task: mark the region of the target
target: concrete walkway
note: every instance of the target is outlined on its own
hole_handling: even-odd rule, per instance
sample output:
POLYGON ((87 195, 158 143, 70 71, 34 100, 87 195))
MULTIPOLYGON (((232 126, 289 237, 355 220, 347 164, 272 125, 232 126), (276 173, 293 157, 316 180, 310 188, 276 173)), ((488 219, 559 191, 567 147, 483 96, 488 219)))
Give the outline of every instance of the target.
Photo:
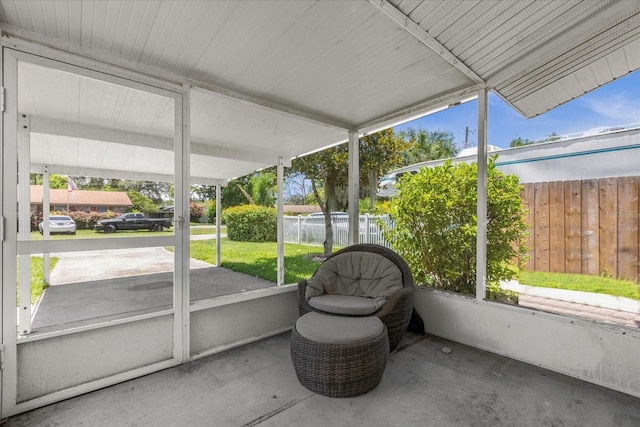
POLYGON ((603 294, 557 289, 537 287, 522 285, 514 281, 501 284, 502 289, 513 291, 519 294, 518 305, 526 307, 559 314, 576 316, 607 323, 627 326, 636 328, 640 328, 640 301, 603 294))

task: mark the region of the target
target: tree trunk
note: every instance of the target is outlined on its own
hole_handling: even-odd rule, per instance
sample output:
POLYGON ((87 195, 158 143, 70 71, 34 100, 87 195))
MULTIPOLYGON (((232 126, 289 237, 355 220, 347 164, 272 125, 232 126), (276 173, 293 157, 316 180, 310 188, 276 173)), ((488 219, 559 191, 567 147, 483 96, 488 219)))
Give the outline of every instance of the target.
POLYGON ((323 256, 327 257, 332 254, 333 237, 333 233, 331 221, 331 214, 333 207, 332 198, 329 197, 329 194, 334 193, 333 198, 335 198, 335 184, 330 191, 328 183, 325 182, 325 199, 324 204, 321 199, 316 186, 315 181, 311 180, 311 186, 317 202, 323 212, 325 220, 325 239, 323 245, 323 256))
POLYGON ((369 185, 370 197, 370 211, 374 210, 377 197, 377 187, 378 179, 376 171, 377 170, 371 169, 368 172, 369 185))
POLYGON ((255 204, 254 200, 252 198, 244 188, 239 184, 237 184, 237 186, 243 195, 251 205, 255 204))
POLYGON ((331 214, 335 206, 336 188, 334 180, 330 179, 325 182, 325 201, 326 212, 323 208, 323 212, 325 217, 325 236, 323 256, 327 257, 332 254, 333 240, 332 218, 331 214))

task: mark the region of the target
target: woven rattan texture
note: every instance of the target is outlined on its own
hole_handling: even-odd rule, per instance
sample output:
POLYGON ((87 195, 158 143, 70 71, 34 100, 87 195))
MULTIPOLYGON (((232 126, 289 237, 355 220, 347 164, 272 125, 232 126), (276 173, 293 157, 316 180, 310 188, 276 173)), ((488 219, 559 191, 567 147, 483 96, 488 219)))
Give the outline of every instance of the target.
MULTIPOLYGON (((380 318, 387 328, 390 347, 390 351, 395 350, 401 340, 404 333, 407 329, 411 316, 413 305, 414 284, 411 272, 405 261, 396 253, 390 249, 379 245, 371 244, 356 244, 337 251, 328 258, 345 253, 357 251, 363 251, 375 253, 384 256, 394 262, 401 271, 403 278, 403 289, 394 294, 377 312, 373 314, 380 318)), ((301 280, 298 285, 298 303, 300 316, 312 311, 317 311, 325 314, 329 314, 312 308, 309 304, 305 297, 305 293, 307 284, 307 280, 301 280)))
POLYGON ((379 336, 367 342, 355 344, 324 344, 311 341, 300 335, 294 326, 292 334, 291 349, 291 357, 298 379, 303 386, 316 393, 331 397, 351 397, 364 394, 374 389, 380 383, 389 355, 389 346, 386 328, 379 336))

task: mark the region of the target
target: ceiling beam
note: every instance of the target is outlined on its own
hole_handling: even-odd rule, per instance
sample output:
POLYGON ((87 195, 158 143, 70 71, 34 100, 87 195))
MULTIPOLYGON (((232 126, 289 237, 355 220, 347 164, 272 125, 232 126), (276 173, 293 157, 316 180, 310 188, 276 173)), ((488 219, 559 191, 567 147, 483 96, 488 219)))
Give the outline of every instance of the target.
POLYGON ((424 45, 439 55, 446 61, 475 82, 480 84, 484 84, 484 80, 471 69, 467 65, 436 39, 432 36, 417 23, 398 9, 392 4, 386 0, 369 0, 370 3, 390 18, 424 45))
MULTIPOLYGON (((30 132, 45 134, 78 138, 145 147, 170 151, 174 150, 174 140, 169 138, 90 125, 72 122, 68 122, 36 116, 30 116, 30 132)), ((267 149, 246 149, 236 148, 229 145, 191 141, 191 153, 195 154, 234 160, 239 160, 264 164, 266 159, 271 159, 274 164, 280 153, 267 149)))

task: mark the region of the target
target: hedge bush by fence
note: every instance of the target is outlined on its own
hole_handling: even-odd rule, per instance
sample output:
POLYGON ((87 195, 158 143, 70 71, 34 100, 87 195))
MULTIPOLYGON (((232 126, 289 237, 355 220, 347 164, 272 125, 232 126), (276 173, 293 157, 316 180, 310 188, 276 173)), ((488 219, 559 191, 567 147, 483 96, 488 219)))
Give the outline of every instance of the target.
MULTIPOLYGON (((406 259, 418 284, 474 295, 476 282, 477 176, 477 163, 470 164, 447 161, 440 166, 422 169, 415 175, 405 174, 398 184, 398 194, 390 203, 390 216, 395 225, 384 234, 392 242, 392 247, 406 259)), ((512 279, 518 270, 509 264, 514 259, 523 258, 527 251, 523 243, 527 228, 524 218, 525 213, 520 196, 521 187, 517 175, 504 175, 495 166, 495 158, 490 158, 487 168, 488 182, 487 223, 487 277, 489 287, 497 286, 498 281, 512 279)))
POLYGON ((223 211, 223 220, 227 226, 227 236, 230 240, 252 242, 262 242, 271 241, 275 242, 277 239, 277 220, 276 209, 255 205, 242 205, 228 208, 223 211))

